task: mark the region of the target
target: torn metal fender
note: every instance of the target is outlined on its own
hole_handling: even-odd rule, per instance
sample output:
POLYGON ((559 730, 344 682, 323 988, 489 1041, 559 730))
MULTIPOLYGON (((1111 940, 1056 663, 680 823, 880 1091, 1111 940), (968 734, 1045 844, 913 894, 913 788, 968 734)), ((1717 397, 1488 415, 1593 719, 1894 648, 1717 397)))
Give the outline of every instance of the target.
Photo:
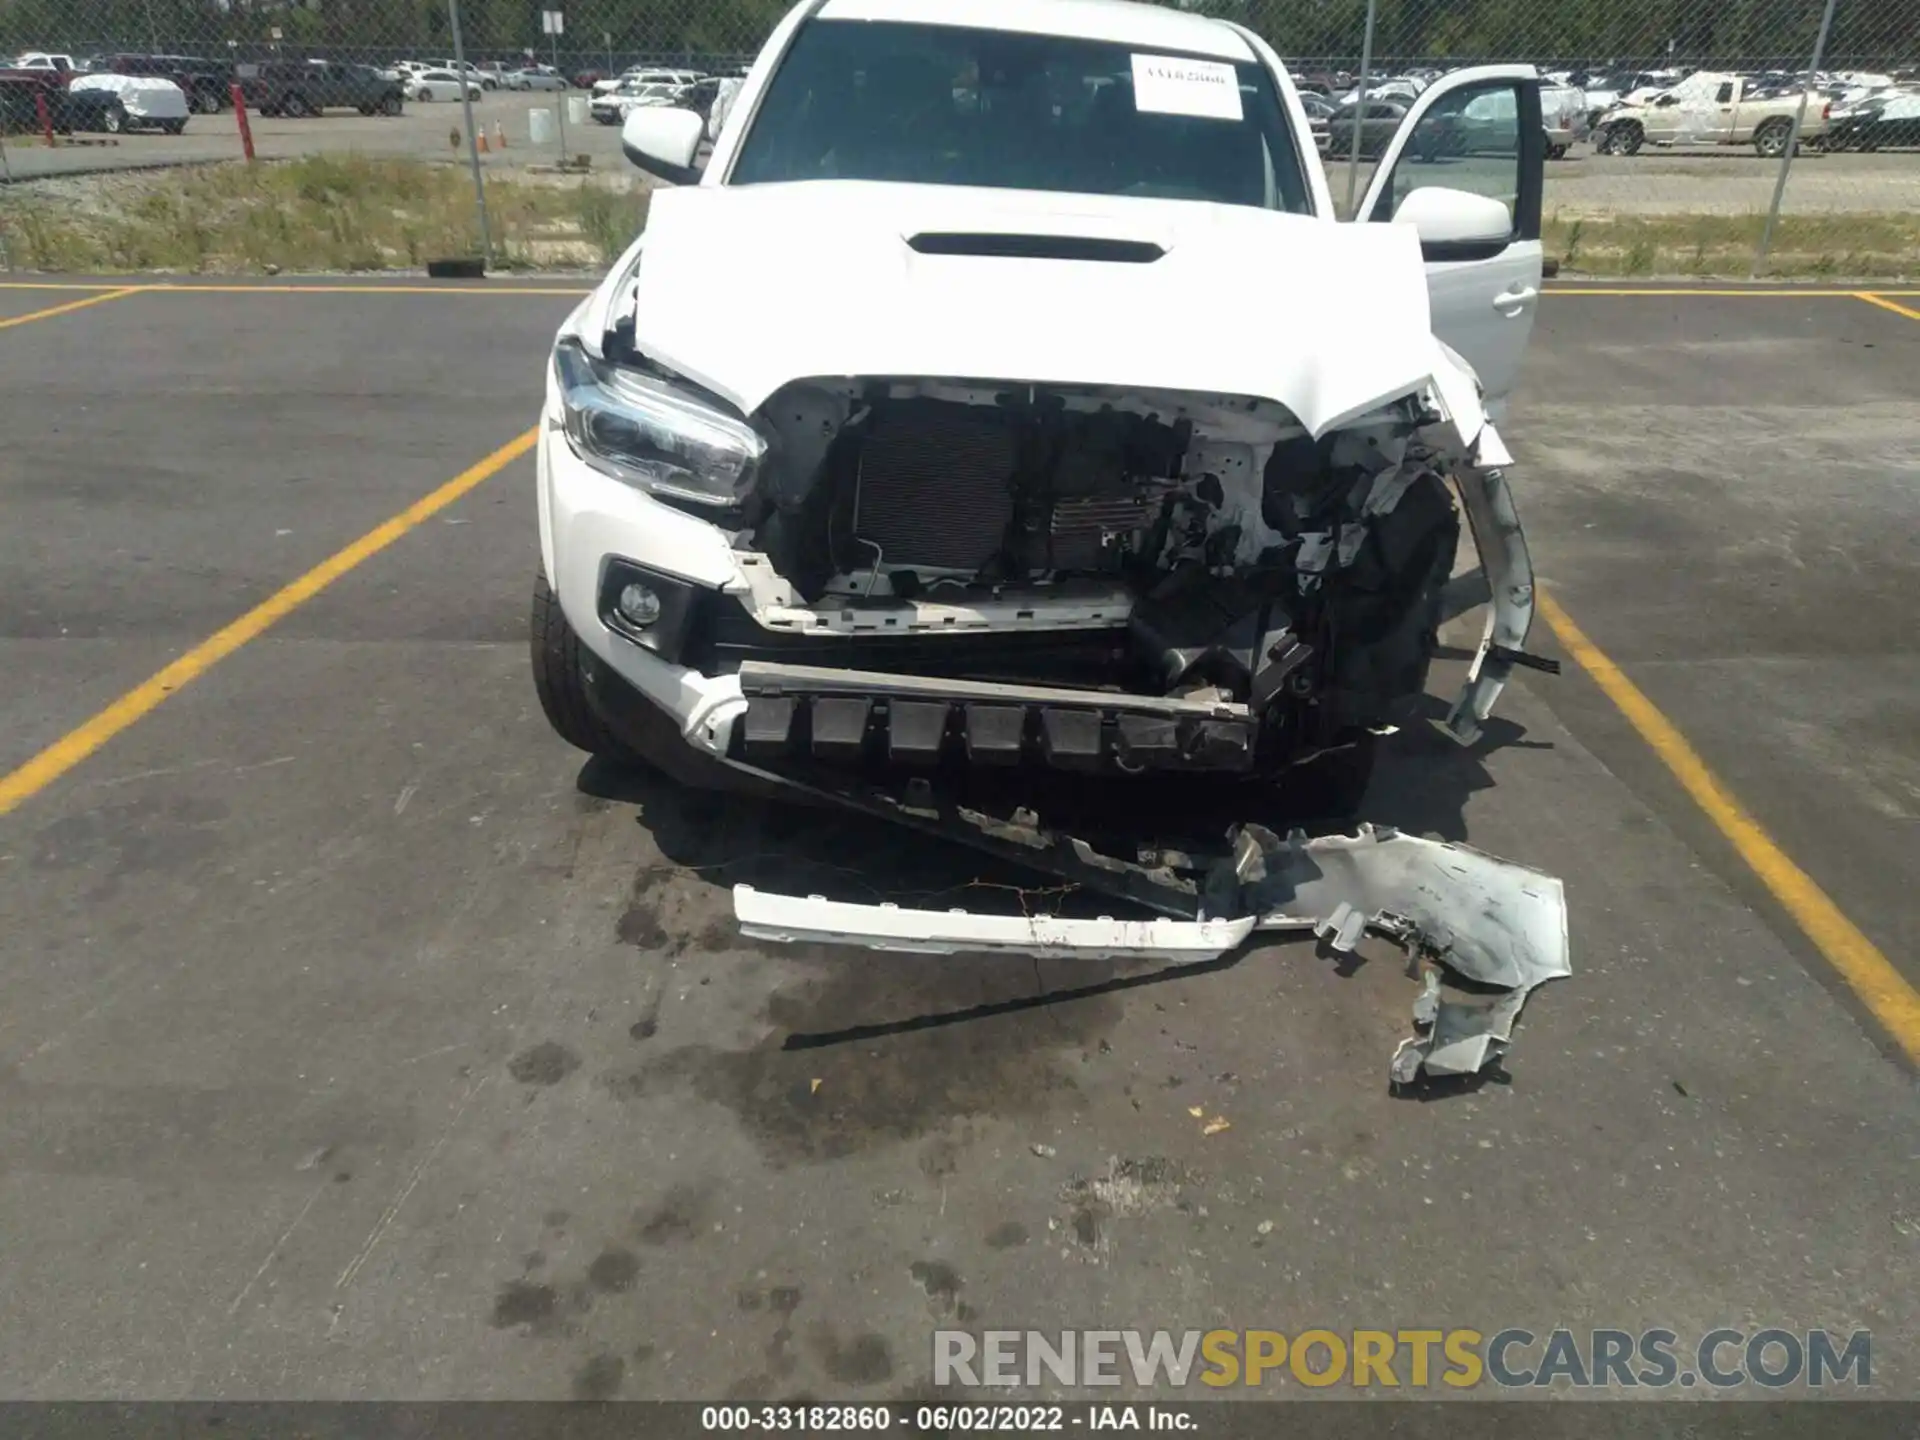
POLYGON ((1447 719, 1445 728, 1462 744, 1473 744, 1480 736, 1480 723, 1489 717, 1510 676, 1514 663, 1510 656, 1522 652, 1534 614, 1534 577, 1530 555, 1503 469, 1512 461, 1495 428, 1489 424, 1482 429, 1475 450, 1475 464, 1459 467, 1456 479, 1490 594, 1486 626, 1466 682, 1447 719))
POLYGON ((957 909, 938 911, 831 901, 820 896, 802 897, 768 893, 741 884, 734 888, 735 913, 744 936, 779 943, 819 942, 852 945, 878 951, 941 955, 980 952, 1009 952, 1048 958, 1137 959, 1192 963, 1216 959, 1239 945, 1256 926, 1255 916, 1232 920, 1122 920, 979 914, 957 909))

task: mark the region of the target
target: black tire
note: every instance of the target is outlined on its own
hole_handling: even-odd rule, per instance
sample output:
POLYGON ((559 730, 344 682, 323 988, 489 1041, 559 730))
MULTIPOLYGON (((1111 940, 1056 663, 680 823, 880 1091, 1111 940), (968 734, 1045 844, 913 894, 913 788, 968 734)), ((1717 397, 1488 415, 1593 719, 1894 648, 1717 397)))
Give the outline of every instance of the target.
POLYGON ((543 713, 556 733, 576 749, 626 765, 636 764, 636 758, 605 724, 588 700, 583 665, 594 661, 571 628, 543 573, 537 573, 533 589, 529 627, 530 657, 535 687, 543 713))
POLYGON ((1755 132, 1753 142, 1756 152, 1761 158, 1770 159, 1779 158, 1785 151, 1791 137, 1791 121, 1776 117, 1763 123, 1755 132))
POLYGON ((382 101, 379 108, 381 114, 391 117, 398 116, 403 113, 403 96, 398 93, 389 93, 382 101))
POLYGON ((1551 145, 1547 151, 1548 158, 1554 160, 1562 160, 1567 156, 1569 148, 1567 145, 1551 145))
POLYGON ((101 119, 101 126, 106 133, 118 135, 127 129, 127 112, 117 103, 108 107, 103 113, 101 119))
POLYGON ((1609 128, 1601 147, 1603 153, 1614 155, 1631 156, 1636 155, 1642 147, 1645 137, 1643 128, 1637 123, 1629 121, 1620 123, 1609 128))
POLYGON ((415 97, 418 102, 423 103, 430 103, 433 98, 431 90, 427 87, 423 85, 415 97))
POLYGON ((306 98, 298 92, 291 92, 284 99, 280 107, 281 111, 290 118, 300 119, 308 117, 314 113, 313 108, 306 98))
POLYGON ((182 118, 163 122, 162 127, 165 133, 171 136, 178 136, 183 133, 187 123, 186 119, 182 118))
POLYGON ((203 88, 193 91, 193 109, 198 113, 205 115, 217 114, 222 107, 220 97, 217 91, 203 88))

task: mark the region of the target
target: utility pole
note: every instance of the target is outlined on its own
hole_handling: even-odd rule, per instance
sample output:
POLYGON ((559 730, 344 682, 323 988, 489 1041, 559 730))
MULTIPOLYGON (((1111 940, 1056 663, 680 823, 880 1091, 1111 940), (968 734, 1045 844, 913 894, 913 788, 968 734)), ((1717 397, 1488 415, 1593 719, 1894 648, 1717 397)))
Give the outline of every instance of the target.
POLYGON ((455 67, 459 85, 471 171, 475 190, 483 262, 490 270, 492 261, 489 222, 487 214, 485 191, 478 155, 471 100, 470 81, 465 61, 458 0, 447 0, 454 53, 455 67))
MULTIPOLYGON (((543 31, 549 36, 553 67, 558 72, 557 43, 564 30, 564 13, 557 10, 542 10, 543 31)), ((566 162, 565 113, 569 92, 564 89, 557 94, 555 109, 558 131, 560 164, 564 169, 566 162)))

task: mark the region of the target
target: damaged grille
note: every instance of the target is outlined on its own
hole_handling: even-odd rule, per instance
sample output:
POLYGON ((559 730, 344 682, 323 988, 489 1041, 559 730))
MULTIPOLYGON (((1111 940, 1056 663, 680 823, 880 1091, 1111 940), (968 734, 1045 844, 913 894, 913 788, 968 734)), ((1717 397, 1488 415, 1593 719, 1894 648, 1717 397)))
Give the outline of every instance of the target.
POLYGON ((981 569, 1000 549, 1013 517, 1011 482, 1016 460, 1014 434, 997 415, 963 406, 930 402, 912 402, 888 407, 876 420, 860 454, 853 523, 855 539, 881 553, 866 559, 882 563, 970 571, 981 569))
POLYGON ((987 766, 1042 765, 1061 770, 1139 772, 1149 770, 1236 772, 1252 769, 1257 727, 1248 709, 1232 702, 1122 695, 749 662, 738 672, 748 711, 737 731, 746 758, 760 762, 806 757, 844 765, 870 761, 927 768, 949 759, 987 766))

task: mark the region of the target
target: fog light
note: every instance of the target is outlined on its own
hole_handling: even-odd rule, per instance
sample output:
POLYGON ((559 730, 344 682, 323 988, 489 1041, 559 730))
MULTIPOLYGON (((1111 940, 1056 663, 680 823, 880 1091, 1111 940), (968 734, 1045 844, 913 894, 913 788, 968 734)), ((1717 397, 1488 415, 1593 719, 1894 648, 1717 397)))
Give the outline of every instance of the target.
POLYGON ((625 585, 620 592, 617 601, 617 610, 625 621, 637 628, 645 628, 655 623, 663 613, 663 601, 653 590, 638 582, 625 585))

